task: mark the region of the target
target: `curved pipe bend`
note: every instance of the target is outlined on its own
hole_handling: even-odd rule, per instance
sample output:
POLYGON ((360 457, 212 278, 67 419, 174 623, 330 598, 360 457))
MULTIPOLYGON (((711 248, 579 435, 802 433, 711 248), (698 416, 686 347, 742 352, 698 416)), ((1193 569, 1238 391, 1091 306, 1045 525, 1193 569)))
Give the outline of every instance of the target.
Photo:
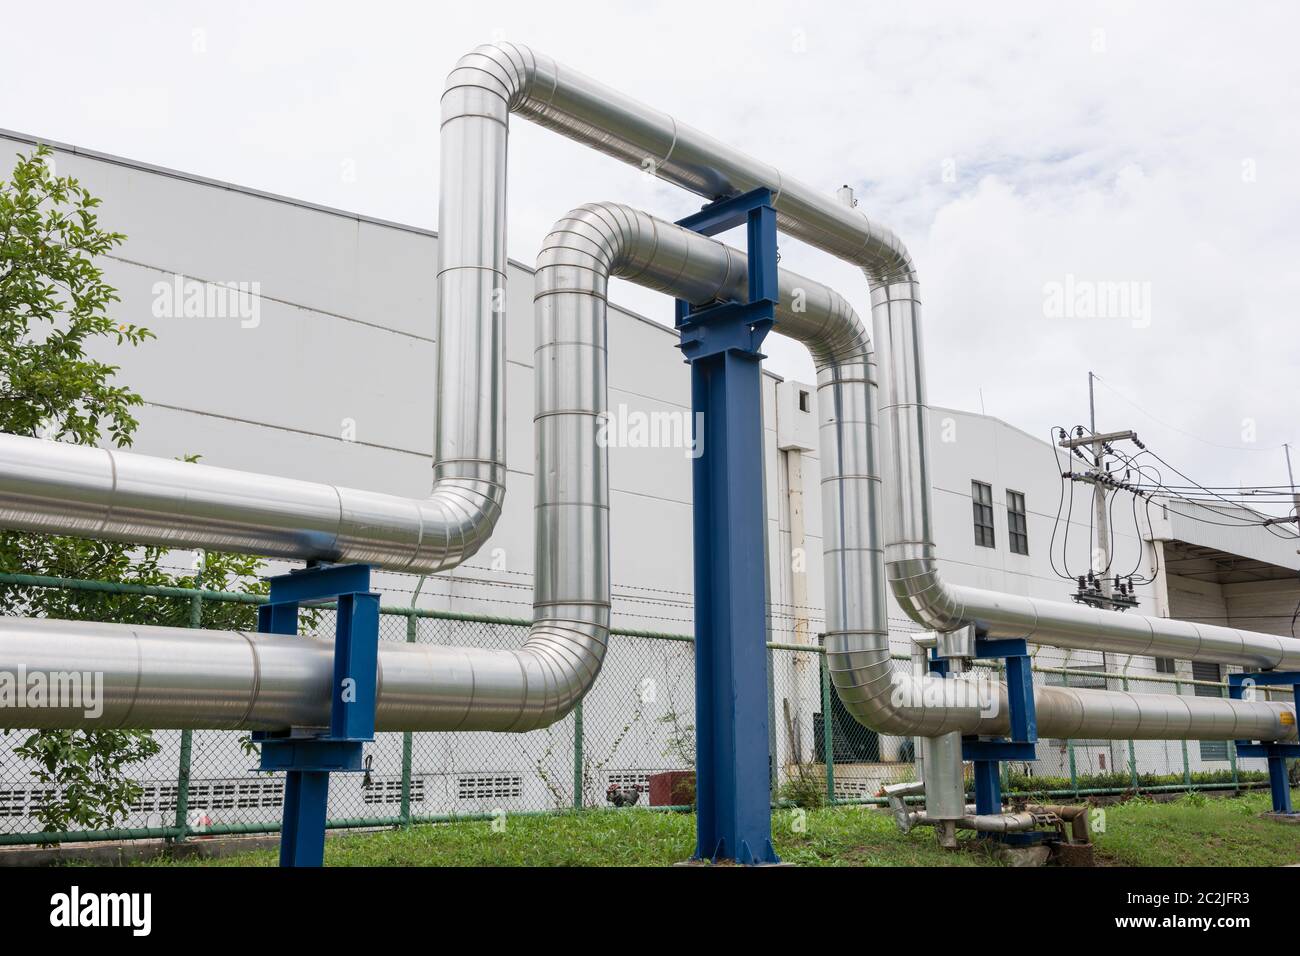
MULTIPOLYGON (((832 626, 827 648, 836 656, 837 687, 852 705, 881 700, 886 620, 879 598, 887 582, 906 612, 925 627, 952 627, 973 621, 998 636, 1023 636, 1040 643, 1266 666, 1300 666, 1300 642, 1230 629, 1130 615, 1101 615, 1076 606, 946 585, 938 574, 930 525, 930 480, 925 445, 926 413, 920 331, 920 289, 914 262, 898 236, 861 213, 662 112, 646 106, 527 47, 506 43, 482 46, 462 58, 450 75, 443 100, 444 162, 482 156, 475 144, 505 129, 512 112, 708 199, 728 197, 762 185, 772 190, 780 229, 862 268, 871 286, 872 316, 884 390, 880 408, 887 448, 884 481, 894 497, 889 508, 875 510, 879 524, 854 510, 875 480, 831 482, 826 501, 841 500, 844 521, 862 521, 864 525, 827 523, 827 538, 846 532, 834 546, 845 564, 834 573, 828 563, 827 620, 853 621, 850 627, 832 626), (881 527, 886 571, 866 557, 882 546, 881 527)), ((843 476, 880 476, 859 467, 870 457, 874 464, 875 413, 861 403, 850 406, 868 425, 871 448, 863 435, 839 445, 843 476)), ((1068 689, 1050 688, 1044 694, 1060 703, 1043 709, 1067 715, 1095 702, 1068 689)), ((470 183, 473 197, 466 210, 485 197, 472 175, 443 177, 443 204, 462 202, 459 194, 447 195, 470 183)), ((1188 718, 1151 708, 1144 726, 1186 727, 1188 718)), ((870 718, 900 723, 872 704, 870 718)), ((823 420, 823 464, 830 447, 823 420)))
POLYGON ((430 573, 458 565, 476 553, 489 538, 500 515, 505 491, 504 453, 471 462, 435 457, 433 490, 426 499, 410 498, 88 446, 80 446, 2 433, 0 437, 0 527, 41 533, 60 534, 164 547, 249 553, 275 558, 367 563, 396 571, 430 573))
MULTIPOLYGON (((944 585, 938 574, 931 532, 919 287, 913 262, 898 237, 863 214, 696 130, 520 45, 480 46, 456 64, 442 99, 437 338, 440 395, 435 440, 435 478, 448 498, 426 530, 424 513, 403 499, 214 470, 178 472, 156 481, 157 459, 119 455, 129 471, 142 458, 140 488, 127 497, 132 540, 287 556, 364 561, 407 570, 436 570, 464 559, 482 544, 499 514, 504 464, 505 172, 509 114, 513 112, 711 200, 762 186, 771 189, 780 229, 862 268, 868 278, 885 391, 881 404, 893 507, 880 509, 874 365, 861 323, 818 332, 790 308, 780 331, 817 343, 824 499, 827 515, 827 652, 837 688, 857 719, 892 733, 941 733, 962 726, 999 728, 959 707, 901 709, 891 695, 884 579, 909 615, 929 627, 976 623, 998 636, 1023 636, 1041 643, 1281 667, 1300 666, 1300 642, 1234 630, 1114 614, 1102 621, 1073 606, 944 585), (210 490, 195 504, 190 486, 198 475, 210 490)), ((489 729, 523 729, 564 709, 571 696, 565 677, 602 648, 608 613, 607 594, 583 589, 599 578, 589 567, 578 581, 539 581, 536 620, 526 654, 446 648, 444 667, 472 676, 456 684, 446 714, 492 712, 499 692, 524 693, 526 702, 506 701, 489 729), (478 682, 474 662, 491 680, 478 682), (562 598, 547 604, 548 587, 562 598)), ((1276 705, 1045 687, 1039 695, 1040 730, 1065 736, 1290 738, 1276 705)), ((103 499, 119 491, 86 457, 38 475, 0 471, 0 524, 40 531, 112 537, 122 513, 103 499), (32 516, 31 503, 52 492, 58 503, 32 516)), ((538 508, 539 549, 547 532, 599 526, 598 508, 585 508, 575 475, 549 472, 539 456, 539 496, 554 491, 553 507, 538 508)), ((545 299, 566 291, 604 304, 589 264, 607 253, 597 236, 586 263, 552 262, 558 278, 568 266, 574 287, 539 288, 538 329, 547 322, 545 299)), ((552 426, 586 434, 596 421, 591 404, 554 409, 552 426)), ((546 369, 538 367, 538 394, 551 387, 558 402, 579 385, 603 396, 603 382, 545 384, 546 369)), ((596 324, 578 308, 574 324, 594 337, 573 346, 596 354, 596 324)), ((686 257, 663 280, 696 279, 686 257)), ((0 451, 27 454, 20 440, 1 439, 0 451)), ((538 563, 543 578, 564 573, 538 563)), ((672 236, 658 226, 645 235, 672 236)))
MULTIPOLYGON (((536 569, 533 624, 526 642, 517 650, 381 643, 376 720, 378 730, 532 730, 565 716, 593 683, 603 661, 609 630, 608 448, 598 437, 606 409, 607 278, 614 274, 699 304, 746 295, 747 263, 742 252, 617 203, 582 206, 558 222, 539 255, 535 293, 536 569)), ((8 620, 0 623, 0 649, 30 670, 55 671, 93 664, 105 674, 106 708, 98 727, 267 728, 324 723, 332 663, 329 643, 274 635, 65 622, 8 620)), ((811 342, 827 407, 841 410, 825 427, 860 428, 865 421, 870 341, 847 301, 819 283, 782 271, 777 315, 782 331, 811 342)), ((83 726, 79 714, 48 709, 23 713, 25 726, 83 726)), ((845 494, 854 494, 874 483, 857 474, 844 476, 845 494)))

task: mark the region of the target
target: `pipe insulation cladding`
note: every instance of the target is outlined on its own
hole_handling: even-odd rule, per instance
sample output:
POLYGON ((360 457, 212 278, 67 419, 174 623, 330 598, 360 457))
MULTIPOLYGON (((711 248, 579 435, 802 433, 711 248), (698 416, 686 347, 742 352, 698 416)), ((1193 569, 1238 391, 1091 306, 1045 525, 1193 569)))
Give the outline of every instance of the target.
MULTIPOLYGON (((1235 629, 1119 614, 947 584, 940 578, 931 525, 919 284, 910 255, 896 236, 861 213, 708 136, 522 46, 504 43, 477 48, 452 69, 442 100, 442 161, 436 319, 438 401, 431 498, 411 499, 9 436, 0 437, 0 527, 186 547, 244 551, 276 557, 365 562, 397 570, 426 573, 456 566, 483 546, 501 512, 504 471, 504 313, 507 137, 512 112, 711 200, 768 187, 781 230, 861 267, 869 281, 880 368, 879 427, 876 370, 869 338, 855 315, 827 290, 826 327, 815 328, 814 313, 779 312, 779 331, 809 343, 817 362, 827 563, 827 656, 835 687, 857 720, 888 733, 1005 733, 1005 700, 994 716, 952 697, 911 705, 907 694, 936 687, 892 674, 884 596, 887 584, 910 617, 933 630, 973 623, 993 635, 1060 646, 1215 661, 1257 668, 1300 668, 1300 641, 1235 629), (881 509, 881 477, 892 501, 881 509)), ((675 228, 607 204, 570 216, 577 242, 547 240, 538 271, 536 622, 520 651, 381 646, 380 729, 530 729, 562 717, 596 676, 609 629, 607 474, 604 448, 587 443, 605 399, 603 288, 599 268, 687 298, 736 295, 741 255, 677 238, 675 228), (723 276, 695 270, 700 261, 726 262, 723 276), (587 335, 566 343, 556 330, 587 335)), ((1041 687, 1037 692, 1040 732, 1046 736, 1293 739, 1294 715, 1277 704, 1041 687)), ((0 663, 44 660, 22 628, 65 628, 64 638, 95 640, 143 663, 145 630, 123 626, 11 621, 0 624, 0 663)), ((132 725, 175 688, 198 701, 206 666, 200 659, 181 664, 151 658, 134 672, 141 691, 124 716, 132 725)), ((242 648, 251 682, 243 722, 260 720, 261 646, 276 660, 279 646, 265 636, 206 633, 202 643, 242 648)), ((325 710, 310 673, 314 651, 304 644, 296 683, 308 711, 325 710)))
MULTIPOLYGON (((710 238, 615 203, 578 208, 556 224, 539 256, 535 292, 536 469, 534 623, 522 648, 514 650, 380 643, 377 688, 377 730, 473 730, 524 731, 547 725, 567 714, 595 680, 603 659, 609 628, 608 450, 598 436, 607 405, 607 283, 613 274, 700 304, 744 293, 747 281, 747 256, 710 238)), ((103 715, 90 721, 81 707, 18 710, 24 727, 270 728, 324 724, 333 662, 330 642, 266 634, 0 618, 0 668, 17 662, 30 673, 103 673, 103 715)), ((841 370, 862 401, 862 365, 870 351, 866 333, 847 302, 821 284, 782 271, 778 319, 792 333, 826 345, 813 349, 834 367, 839 351, 859 364, 841 370)))

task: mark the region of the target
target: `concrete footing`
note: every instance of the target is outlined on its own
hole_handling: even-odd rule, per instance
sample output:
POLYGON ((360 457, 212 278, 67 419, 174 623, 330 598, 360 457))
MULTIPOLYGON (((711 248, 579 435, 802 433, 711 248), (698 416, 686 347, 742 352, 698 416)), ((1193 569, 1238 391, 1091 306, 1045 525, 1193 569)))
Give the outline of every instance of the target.
POLYGON ((1047 845, 1039 844, 1037 845, 1020 847, 1010 846, 1001 846, 997 852, 998 857, 1009 866, 1018 867, 1040 867, 1047 864, 1051 855, 1051 849, 1047 845))

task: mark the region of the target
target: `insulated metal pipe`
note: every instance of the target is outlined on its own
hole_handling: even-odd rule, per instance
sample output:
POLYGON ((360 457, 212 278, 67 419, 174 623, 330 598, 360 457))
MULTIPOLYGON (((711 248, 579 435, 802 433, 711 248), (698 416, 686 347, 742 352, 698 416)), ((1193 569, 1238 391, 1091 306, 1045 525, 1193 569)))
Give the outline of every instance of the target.
POLYGON ((893 595, 907 616, 928 629, 946 631, 973 623, 991 638, 1017 638, 1062 647, 1219 662, 1257 670, 1300 668, 1300 640, 1230 627, 1101 610, 1083 605, 1010 594, 945 582, 939 571, 932 525, 931 483, 928 453, 928 408, 926 401, 918 283, 871 277, 872 312, 876 343, 882 356, 883 396, 880 403, 886 453, 885 485, 891 489, 892 504, 884 513, 885 568, 893 595))
MULTIPOLYGON (((29 728, 272 729, 327 726, 333 663, 332 641, 274 634, 3 617, 0 621, 0 666, 20 684, 34 675, 56 675, 67 686, 76 674, 81 693, 58 696, 36 707, 21 694, 0 697, 0 726, 29 728)), ((376 729, 388 731, 451 730, 525 730, 551 723, 568 710, 599 668, 601 647, 570 654, 571 641, 555 641, 552 632, 539 633, 536 627, 528 645, 518 651, 380 642, 378 659, 376 729), (554 679, 568 658, 584 660, 573 681, 554 679), (526 679, 537 683, 521 693, 526 679)))
MULTIPOLYGON (((924 785, 926 812, 933 820, 954 820, 962 818, 966 813, 961 732, 951 731, 935 737, 918 736, 913 738, 917 743, 917 772, 924 785)), ((926 680, 930 678, 929 661, 929 649, 937 643, 933 634, 912 640, 912 679, 926 680)), ((949 673, 961 673, 964 669, 964 661, 953 661, 949 673)))
MULTIPOLYGON (((883 731, 929 735, 996 724, 972 707, 900 707, 889 654, 884 579, 886 565, 893 590, 905 612, 931 629, 948 629, 973 621, 995 636, 1019 636, 1056 645, 1280 667, 1300 666, 1300 641, 1156 618, 1110 615, 1072 605, 944 586, 934 564, 920 324, 920 293, 914 264, 899 238, 861 213, 671 117, 633 100, 526 47, 508 43, 481 47, 461 59, 449 77, 443 101, 443 121, 486 111, 504 126, 511 111, 712 200, 763 186, 771 189, 780 229, 861 267, 871 284, 873 323, 886 368, 885 433, 892 446, 885 457, 894 505, 880 510, 874 365, 865 331, 848 324, 826 338, 815 335, 822 442, 828 662, 839 694, 858 719, 883 731), (882 567, 880 528, 890 553, 882 567)), ((1294 715, 1278 706, 1053 688, 1039 691, 1039 729, 1074 728, 1060 735, 1112 736, 1217 738, 1231 723, 1248 738, 1247 726, 1269 739, 1295 736, 1294 715)), ((477 171, 443 167, 443 200, 477 171)), ((928 681, 905 682, 912 702, 925 700, 928 681)), ((808 342, 789 321, 779 331, 808 342)))
MULTIPOLYGON (((519 44, 484 45, 463 57, 449 75, 442 100, 440 223, 437 320, 439 400, 435 438, 434 494, 424 501, 5 436, 0 437, 0 526, 165 545, 251 552, 270 556, 363 561, 396 569, 425 572, 453 566, 481 548, 500 512, 504 475, 504 333, 506 157, 511 112, 712 200, 762 186, 771 189, 780 229, 861 267, 871 283, 872 313, 883 364, 887 483, 895 500, 884 519, 889 584, 905 612, 928 628, 944 630, 974 622, 994 637, 1021 637, 1058 646, 1209 660, 1255 668, 1300 668, 1300 641, 1237 629, 1130 615, 946 584, 937 571, 931 519, 919 289, 914 263, 898 236, 858 211, 699 131, 519 44)), ((862 566, 849 582, 857 594, 876 595, 874 571, 862 566)))
MULTIPOLYGON (((919 337, 919 288, 908 252, 893 233, 818 192, 660 112, 512 43, 483 47, 464 57, 450 75, 442 102, 442 171, 438 287, 439 405, 435 439, 435 500, 428 512, 409 500, 120 454, 0 438, 0 525, 187 547, 210 547, 288 557, 359 560, 404 570, 439 570, 475 552, 499 515, 504 467, 502 349, 505 261, 505 156, 510 111, 714 200, 762 185, 772 190, 779 226, 789 233, 862 267, 872 285, 873 315, 887 368, 886 431, 894 452, 886 457, 897 506, 886 521, 889 579, 906 611, 933 628, 973 621, 998 635, 1068 646, 1294 667, 1299 642, 1221 628, 1116 615, 1106 622, 1057 603, 944 587, 933 566, 919 337)), ((941 697, 938 705, 906 705, 894 693, 925 695, 934 682, 890 679, 880 536, 874 365, 861 323, 816 330, 794 309, 780 331, 798 338, 803 328, 816 342, 828 551, 826 645, 837 690, 860 720, 887 732, 930 736, 971 727, 975 732, 1005 733, 1005 716, 988 717, 981 706, 941 697)), ((1294 717, 1284 707, 1263 704, 1058 688, 1042 691, 1039 702, 1039 731, 1056 735, 1286 739, 1295 736, 1294 717)), ((533 693, 528 666, 544 670, 570 653, 567 638, 555 644, 555 656, 531 662, 520 673, 488 684, 507 693, 533 693)), ((528 722, 514 697, 505 709, 515 715, 488 729, 526 729, 528 722)), ((478 711, 480 698, 471 678, 467 714, 478 711)), ((488 657, 483 670, 510 666, 508 657, 488 657)), ((564 513, 564 500, 546 511, 554 518, 564 513)))
MULTIPOLYGON (((555 295, 551 291, 537 299, 535 576, 534 622, 524 643, 518 650, 381 643, 378 666, 377 728, 383 730, 469 730, 524 731, 548 725, 567 714, 595 680, 603 660, 610 624, 607 450, 597 439, 597 425, 606 407, 605 304, 585 294, 555 295)), ((83 694, 72 707, 34 707, 0 712, 0 723, 27 727, 268 728, 323 725, 327 720, 333 654, 329 642, 271 635, 56 621, 0 620, 0 670, 30 674, 78 674, 102 681, 101 712, 91 718, 83 694)), ((7 701, 0 694, 0 707, 12 707, 22 696, 7 701)), ((131 455, 132 460, 147 464, 157 460, 131 455)), ((468 273, 453 280, 478 281, 468 273)))
MULTIPOLYGON (((1257 668, 1300 668, 1300 641, 1235 629, 1130 615, 1109 614, 1084 607, 943 584, 934 564, 920 325, 920 289, 913 260, 897 236, 862 213, 664 113, 640 103, 523 45, 505 43, 481 46, 460 60, 449 76, 443 100, 443 124, 483 115, 505 127, 512 112, 711 200, 735 195, 760 186, 772 189, 779 229, 861 267, 869 280, 877 345, 884 360, 882 415, 888 444, 886 482, 894 499, 884 524, 889 582, 904 611, 929 629, 946 630, 973 622, 997 637, 1020 637, 1057 646, 1217 661, 1257 668)), ((465 185, 484 190, 479 167, 443 166, 443 202, 455 201, 465 185)), ((872 574, 865 571, 852 577, 856 592, 873 592, 872 574)), ((451 150, 444 146, 444 159, 465 154, 458 133, 451 150)), ((499 209, 505 186, 503 176, 487 209, 499 209)))
MULTIPOLYGON (((593 682, 604 658, 609 612, 607 448, 598 435, 606 412, 607 282, 615 274, 699 304, 746 294, 747 256, 711 239, 621 205, 609 203, 580 207, 558 222, 539 255, 536 288, 536 570, 533 625, 522 649, 510 650, 381 643, 378 667, 377 730, 526 730, 549 724, 565 715, 593 682)), ((0 715, 0 726, 12 721, 25 727, 269 728, 319 725, 327 721, 332 655, 330 642, 277 635, 44 620, 0 619, 0 668, 29 674, 102 674, 102 713, 92 720, 83 706, 18 709, 0 715)), ((843 298, 819 284, 782 270, 777 316, 786 331, 809 337, 844 388, 863 387, 838 364, 833 342, 866 341, 860 322, 843 298)))
POLYGON ((0 434, 0 527, 170 547, 242 552, 277 558, 367 563, 397 571, 429 573, 453 567, 475 554, 489 538, 502 509, 505 488, 504 297, 506 275, 505 218, 506 126, 477 106, 482 96, 466 95, 462 113, 444 119, 441 141, 443 169, 459 171, 455 188, 442 190, 439 219, 435 336, 437 397, 432 490, 427 498, 411 498, 109 450, 0 434))
MULTIPOLYGON (((1047 826, 1050 822, 1045 816, 1027 812, 1012 812, 1001 814, 973 815, 964 815, 955 819, 937 816, 928 810, 922 811, 915 811, 907 813, 907 829, 917 826, 939 826, 955 824, 956 828, 998 833, 1021 832, 1047 826)), ((942 844, 949 847, 955 847, 955 841, 950 840, 942 844)))
MULTIPOLYGON (((368 563, 395 570, 429 573, 457 565, 475 553, 488 538, 500 514, 504 493, 504 449, 497 437, 483 446, 444 434, 440 424, 433 490, 428 498, 417 499, 155 457, 0 433, 0 528, 173 547, 249 553, 277 558, 368 563), (451 456, 482 455, 470 462, 451 456)), ((490 420, 497 411, 464 401, 456 392, 500 391, 500 379, 473 384, 453 379, 443 386, 441 407, 466 408, 466 418, 482 413, 490 420)))
MULTIPOLYGON (((945 793, 960 790, 960 733, 1008 734, 1006 687, 977 673, 946 679, 896 670, 889 649, 882 552, 876 533, 882 521, 875 421, 875 367, 870 336, 847 300, 821 284, 781 269, 775 329, 806 344, 817 369, 822 476, 828 664, 842 699, 857 719, 883 732, 939 738, 943 754, 926 754, 942 767, 945 793)), ((747 295, 747 257, 737 250, 619 203, 580 206, 556 223, 539 253, 536 292, 539 338, 565 344, 538 351, 538 379, 572 377, 593 340, 602 344, 608 276, 615 275, 699 304, 747 295)), ((1295 736, 1290 712, 1281 704, 1049 687, 1036 689, 1038 724, 1042 736, 1111 738, 1280 739, 1295 736)), ((582 389, 570 399, 571 407, 586 407, 582 389)))

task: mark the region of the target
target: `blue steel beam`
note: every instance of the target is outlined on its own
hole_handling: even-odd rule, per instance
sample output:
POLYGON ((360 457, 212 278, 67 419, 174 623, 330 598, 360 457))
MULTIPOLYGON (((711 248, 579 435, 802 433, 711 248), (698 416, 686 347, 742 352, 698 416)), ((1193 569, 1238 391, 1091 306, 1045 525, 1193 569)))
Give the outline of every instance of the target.
POLYGON ((313 567, 272 578, 269 601, 258 608, 259 632, 296 635, 300 605, 324 601, 337 601, 330 725, 327 733, 307 736, 287 730, 253 733, 261 751, 261 771, 285 771, 286 779, 279 865, 286 867, 321 866, 323 859, 330 772, 360 772, 365 742, 373 741, 380 595, 369 591, 370 569, 366 564, 313 567))
POLYGON ((681 349, 691 367, 693 419, 703 431, 693 435, 701 452, 693 466, 693 521, 694 525, 697 781, 697 859, 757 864, 779 862, 771 842, 769 731, 766 638, 766 578, 761 406, 761 344, 774 319, 777 294, 776 218, 766 189, 710 205, 681 224, 710 236, 745 221, 748 225, 749 301, 724 303, 695 310, 685 301, 676 303, 681 349))
MULTIPOLYGON (((1273 742, 1263 743, 1240 740, 1235 742, 1237 756, 1266 758, 1268 768, 1273 813, 1296 815, 1292 804, 1290 783, 1287 772, 1287 759, 1300 758, 1300 744, 1289 744, 1273 742)), ((1247 686, 1291 686, 1297 709, 1297 716, 1300 717, 1300 671, 1268 671, 1255 673, 1234 673, 1228 675, 1229 695, 1231 699, 1243 699, 1247 686)))
MULTIPOLYGON (((983 659, 1003 658, 1005 662, 1010 738, 983 741, 973 737, 962 738, 962 758, 974 761, 976 812, 980 815, 1001 813, 1000 762, 1010 760, 1032 761, 1036 758, 1037 726, 1031 663, 1026 640, 1020 639, 992 640, 977 635, 974 656, 983 659)), ((947 662, 932 650, 931 671, 947 674, 947 662)))

